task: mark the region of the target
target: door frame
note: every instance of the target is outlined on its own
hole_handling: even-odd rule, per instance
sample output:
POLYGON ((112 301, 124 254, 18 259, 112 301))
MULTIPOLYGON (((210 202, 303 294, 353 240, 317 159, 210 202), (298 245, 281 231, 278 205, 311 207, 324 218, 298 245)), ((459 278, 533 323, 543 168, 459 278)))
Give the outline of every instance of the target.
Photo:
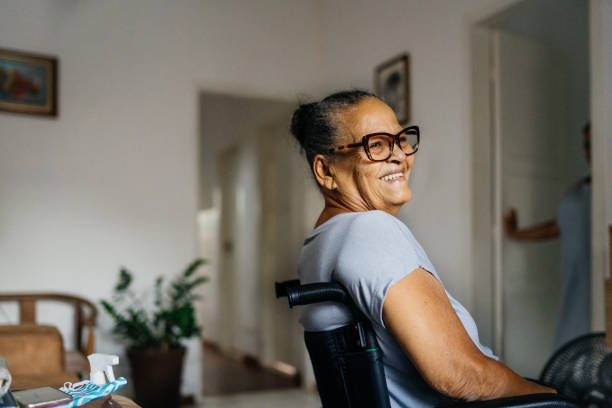
POLYGON ((612 347, 612 287, 609 273, 612 268, 611 237, 608 230, 612 224, 612 140, 612 120, 609 115, 612 110, 612 3, 608 0, 590 0, 589 20, 591 60, 591 101, 592 187, 592 263, 593 267, 592 282, 592 319, 594 331, 606 330, 608 343, 612 347), (607 301, 609 308, 607 317, 604 306, 607 301), (603 290, 608 287, 607 293, 603 290))
POLYGON ((499 104, 498 96, 494 90, 494 80, 498 64, 495 51, 499 38, 491 28, 480 24, 473 27, 471 32, 472 86, 471 92, 472 108, 472 175, 472 243, 473 273, 474 317, 478 323, 481 340, 485 343, 491 344, 496 355, 503 359, 504 353, 502 258, 502 218, 501 159, 502 147, 499 138, 500 123, 496 108, 499 104))

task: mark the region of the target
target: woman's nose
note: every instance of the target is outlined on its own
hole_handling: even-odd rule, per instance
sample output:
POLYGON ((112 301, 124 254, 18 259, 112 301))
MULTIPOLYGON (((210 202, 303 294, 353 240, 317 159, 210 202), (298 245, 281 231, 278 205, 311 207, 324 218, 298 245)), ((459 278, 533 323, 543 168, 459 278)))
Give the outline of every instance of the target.
POLYGON ((396 161, 400 161, 404 159, 405 158, 405 154, 402 150, 398 142, 396 140, 393 146, 393 150, 389 160, 396 161))

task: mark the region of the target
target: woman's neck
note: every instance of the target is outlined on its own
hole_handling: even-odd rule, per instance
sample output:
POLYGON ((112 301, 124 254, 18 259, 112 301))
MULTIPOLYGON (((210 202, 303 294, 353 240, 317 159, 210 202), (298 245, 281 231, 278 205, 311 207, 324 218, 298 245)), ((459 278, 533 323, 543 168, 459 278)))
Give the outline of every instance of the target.
POLYGON ((332 194, 324 194, 324 201, 325 205, 315 225, 315 228, 322 224, 333 217, 339 214, 351 212, 359 211, 359 209, 355 208, 348 203, 336 197, 332 194))
MULTIPOLYGON (((338 214, 353 212, 363 212, 376 209, 377 208, 369 208, 365 205, 357 204, 336 199, 336 198, 329 195, 325 195, 325 205, 315 225, 315 228, 319 226, 338 214)), ((389 211, 382 209, 380 209, 394 216, 396 216, 399 205, 396 211, 389 211)))
POLYGON ((326 201, 326 204, 319 217, 315 224, 315 228, 321 225, 330 219, 337 215, 342 213, 351 212, 347 209, 340 207, 329 205, 326 201))

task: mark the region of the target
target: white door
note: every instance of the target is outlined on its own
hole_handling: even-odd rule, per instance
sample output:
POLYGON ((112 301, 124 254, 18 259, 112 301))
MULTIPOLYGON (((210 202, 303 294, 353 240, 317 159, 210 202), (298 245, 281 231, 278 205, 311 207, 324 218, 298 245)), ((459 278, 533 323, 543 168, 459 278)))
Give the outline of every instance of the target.
MULTIPOLYGON (((493 34, 495 66, 494 72, 495 106, 494 112, 497 148, 497 171, 498 207, 500 212, 515 207, 519 216, 519 226, 532 225, 556 218, 557 207, 573 176, 563 165, 566 154, 564 141, 573 136, 568 134, 567 87, 564 82, 566 63, 549 48, 528 39, 500 31, 493 34)), ((544 242, 528 243, 508 239, 498 230, 500 276, 501 314, 503 325, 503 358, 506 364, 523 376, 537 378, 552 350, 561 295, 560 260, 560 247, 558 239, 544 242)))

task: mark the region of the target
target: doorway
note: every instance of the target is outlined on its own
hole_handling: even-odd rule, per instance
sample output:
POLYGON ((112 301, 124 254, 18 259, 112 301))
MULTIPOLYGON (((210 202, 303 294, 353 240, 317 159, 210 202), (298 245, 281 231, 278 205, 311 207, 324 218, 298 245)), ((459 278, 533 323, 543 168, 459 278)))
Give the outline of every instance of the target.
POLYGON ((582 128, 589 119, 590 88, 588 2, 576 0, 533 0, 521 2, 491 17, 473 29, 472 36, 474 137, 473 142, 474 227, 475 291, 476 318, 482 330, 483 341, 493 344, 495 352, 513 369, 521 375, 536 378, 553 350, 562 300, 561 251, 559 239, 526 242, 510 239, 504 230, 503 218, 513 207, 518 214, 518 226, 528 226, 556 219, 560 202, 568 188, 590 173, 584 157, 582 142, 582 128))
MULTIPOLYGON (((202 305, 205 343, 235 360, 225 364, 216 356, 209 359, 217 368, 217 373, 211 372, 211 381, 206 385, 206 361, 204 373, 204 389, 209 395, 278 387, 296 386, 298 379, 310 379, 302 336, 296 312, 274 297, 274 282, 296 278, 298 257, 303 240, 314 223, 310 209, 319 203, 308 206, 314 184, 310 178, 307 166, 289 132, 289 122, 296 103, 279 100, 219 94, 203 94, 201 98, 200 175, 201 218, 215 220, 210 222, 200 221, 200 237, 207 237, 207 242, 216 241, 216 249, 202 248, 201 253, 214 252, 210 269, 211 281, 202 305), (216 390, 211 389, 212 382, 216 383, 216 390), (237 362, 246 364, 243 370, 237 362)), ((205 348, 205 359, 210 349, 205 348)))

